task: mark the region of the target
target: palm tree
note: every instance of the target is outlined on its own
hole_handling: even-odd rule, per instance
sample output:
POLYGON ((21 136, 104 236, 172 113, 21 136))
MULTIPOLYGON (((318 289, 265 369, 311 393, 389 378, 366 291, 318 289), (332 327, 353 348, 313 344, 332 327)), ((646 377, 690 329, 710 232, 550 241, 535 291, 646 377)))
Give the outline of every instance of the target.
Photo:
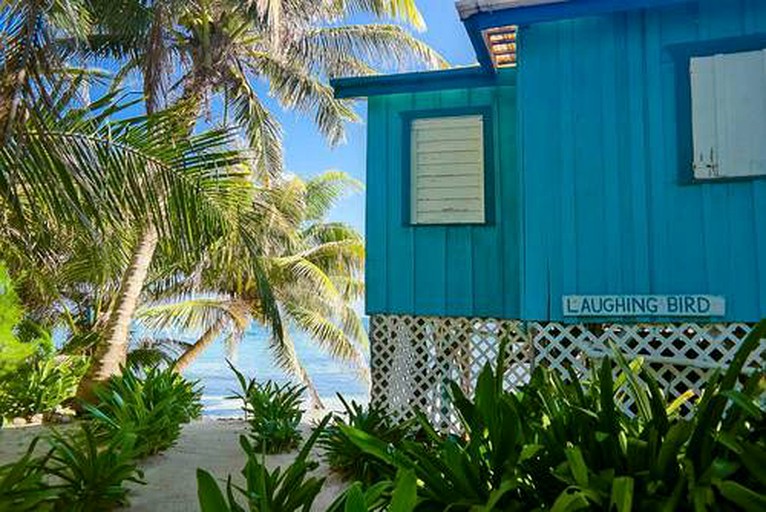
MULTIPOLYGON (((361 274, 364 257, 364 248, 361 235, 345 225, 326 221, 327 214, 340 196, 351 188, 359 188, 359 183, 340 172, 328 172, 305 182, 296 177, 281 180, 260 191, 290 227, 283 241, 271 244, 263 257, 263 265, 283 321, 280 332, 275 332, 268 342, 278 362, 284 369, 301 379, 308 388, 315 404, 321 407, 321 401, 310 376, 299 360, 291 335, 292 329, 308 334, 309 338, 334 357, 350 362, 368 379, 366 364, 360 351, 367 346, 366 332, 353 306, 363 294, 361 274)), ((166 290, 164 300, 142 307, 137 316, 144 327, 156 332, 194 331, 202 333, 201 337, 186 350, 175 363, 176 370, 181 371, 222 335, 239 342, 250 322, 264 323, 265 316, 258 292, 248 285, 248 273, 236 256, 223 258, 212 254, 210 268, 203 270, 201 290, 184 289, 176 296, 166 290), (226 259, 224 266, 214 263, 226 259)), ((220 247, 223 254, 237 248, 220 247)))
POLYGON ((77 79, 86 75, 85 71, 66 66, 64 54, 53 41, 63 34, 75 41, 81 41, 89 31, 91 19, 84 0, 70 0, 66 2, 50 2, 42 0, 0 0, 0 143, 7 142, 13 131, 14 125, 28 116, 28 108, 42 99, 50 108, 56 101, 55 94, 48 94, 49 91, 60 92, 66 88, 68 94, 73 95, 80 83, 77 79))
MULTIPOLYGON (((150 224, 171 241, 180 265, 234 226, 240 229, 238 204, 251 202, 253 188, 249 172, 243 164, 247 159, 246 153, 230 150, 234 135, 231 130, 217 130, 191 136, 177 124, 173 113, 111 122, 110 116, 117 109, 108 100, 83 109, 74 109, 31 116, 23 123, 17 123, 7 142, 0 147, 0 211, 7 222, 2 226, 4 245, 16 246, 17 254, 40 236, 30 234, 30 227, 47 234, 69 233, 84 243, 97 243, 108 235, 122 234, 129 243, 134 230, 150 224)), ((100 343, 95 353, 93 380, 103 380, 116 372, 125 361, 126 347, 100 343)), ((60 252, 55 255, 59 263, 75 258, 76 244, 68 248, 57 246, 60 252)), ((113 336, 111 321, 106 321, 102 332, 113 336)), ((33 253, 46 247, 31 246, 33 253)), ((34 104, 30 112, 41 112, 34 104)), ((39 252, 42 261, 47 256, 39 252)))
MULTIPOLYGON (((348 15, 366 13, 378 18, 391 16, 422 27, 422 20, 412 0, 184 0, 159 0, 149 3, 140 0, 94 1, 97 24, 88 39, 87 55, 109 56, 125 63, 117 79, 136 71, 142 74, 147 111, 151 112, 160 106, 174 104, 191 126, 213 100, 220 97, 224 105, 222 122, 227 125, 232 117, 234 125, 241 128, 254 152, 253 165, 264 182, 275 178, 282 170, 281 130, 268 107, 264 104, 254 83, 263 79, 269 86, 269 91, 284 107, 312 115, 319 129, 333 144, 343 138, 344 123, 357 119, 349 101, 335 99, 327 82, 328 78, 342 74, 370 74, 380 65, 402 66, 414 61, 433 67, 445 65, 440 56, 395 24, 343 24, 348 15)), ((114 348, 106 353, 125 354, 130 326, 159 241, 153 226, 148 224, 137 241, 113 307, 104 344, 114 348)), ((106 376, 102 362, 96 359, 93 372, 106 376)))

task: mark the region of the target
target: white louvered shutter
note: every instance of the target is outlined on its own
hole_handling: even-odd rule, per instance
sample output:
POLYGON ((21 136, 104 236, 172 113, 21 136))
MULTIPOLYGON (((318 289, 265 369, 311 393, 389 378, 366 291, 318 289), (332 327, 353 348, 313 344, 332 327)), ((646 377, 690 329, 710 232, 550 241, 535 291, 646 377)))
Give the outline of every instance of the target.
POLYGON ((691 59, 692 108, 694 147, 694 173, 696 179, 710 179, 766 175, 766 102, 766 50, 718 55, 691 59))
POLYGON ((483 117, 479 115, 444 117, 413 120, 411 127, 411 223, 416 224, 472 224, 485 222, 484 171, 484 148, 483 117))

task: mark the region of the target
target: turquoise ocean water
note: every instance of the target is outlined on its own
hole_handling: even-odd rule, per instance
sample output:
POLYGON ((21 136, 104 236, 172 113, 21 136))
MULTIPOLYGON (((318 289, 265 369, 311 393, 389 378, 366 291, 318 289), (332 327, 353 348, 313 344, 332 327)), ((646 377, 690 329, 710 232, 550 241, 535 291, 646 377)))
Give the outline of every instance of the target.
MULTIPOLYGON (((204 387, 203 398, 204 416, 213 418, 242 417, 239 401, 225 398, 239 387, 236 378, 226 364, 227 357, 231 357, 232 362, 246 377, 253 377, 261 381, 272 380, 283 382, 294 379, 279 368, 268 350, 268 333, 265 329, 255 326, 248 330, 236 349, 230 352, 226 349, 226 344, 219 340, 188 367, 184 374, 187 378, 199 380, 204 387)), ((364 403, 368 402, 368 387, 360 378, 356 370, 346 363, 336 361, 318 348, 304 335, 293 333, 299 358, 312 378, 325 407, 334 410, 341 409, 335 393, 341 393, 346 399, 364 403)))

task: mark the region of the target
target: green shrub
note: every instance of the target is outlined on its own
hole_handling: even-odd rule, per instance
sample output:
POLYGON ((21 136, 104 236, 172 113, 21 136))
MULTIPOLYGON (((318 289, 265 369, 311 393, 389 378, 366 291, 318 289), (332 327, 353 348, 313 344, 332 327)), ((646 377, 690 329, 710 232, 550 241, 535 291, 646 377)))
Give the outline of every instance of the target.
POLYGON ((481 371, 473 400, 465 396, 456 383, 449 383, 449 392, 463 431, 461 436, 438 434, 421 413, 419 422, 432 441, 430 448, 406 439, 396 446, 349 425, 339 428, 365 452, 402 470, 414 471, 419 481, 417 510, 588 510, 621 511, 640 510, 696 511, 766 510, 766 413, 764 409, 765 376, 761 370, 739 385, 745 361, 766 335, 766 321, 758 325, 744 343, 726 373, 710 379, 689 420, 676 414, 680 402, 667 403, 652 373, 637 361, 629 364, 617 352, 615 360, 604 359, 586 383, 573 373, 567 383, 554 371, 538 369, 528 385, 515 394, 503 391, 504 361, 498 361, 496 373, 489 365, 481 371), (631 413, 628 409, 628 399, 636 405, 631 413))
POLYGON ((142 377, 136 370, 128 368, 119 376, 114 377, 105 385, 96 389, 95 393, 98 401, 96 405, 84 404, 88 415, 93 421, 99 434, 108 438, 118 438, 125 435, 135 435, 140 441, 135 448, 135 456, 139 458, 162 451, 174 445, 180 435, 182 425, 200 416, 202 408, 201 403, 201 390, 198 383, 188 381, 171 369, 150 369, 142 377))
POLYGON ((292 464, 284 470, 277 468, 270 472, 266 467, 263 454, 244 436, 240 436, 240 442, 248 460, 242 472, 246 482, 245 488, 234 487, 230 476, 228 477, 225 496, 211 474, 201 469, 197 470, 198 495, 201 512, 243 512, 247 510, 253 512, 280 511, 278 512, 306 511, 310 510, 324 483, 324 478, 308 477, 309 473, 318 467, 318 463, 307 458, 317 439, 329 421, 327 416, 320 424, 298 454, 292 464), (243 508, 236 499, 236 495, 242 496, 247 501, 247 506, 243 508))
POLYGON ((9 418, 18 417, 29 418, 37 414, 44 414, 54 411, 56 407, 73 398, 79 382, 87 370, 89 360, 83 356, 57 356, 41 355, 33 357, 21 366, 11 375, 0 379, 0 410, 5 417, 9 418))
POLYGON ((26 342, 18 338, 17 328, 24 316, 24 312, 5 265, 0 261, 0 379, 12 373, 37 350, 36 344, 26 342))
POLYGON ((361 482, 356 482, 344 491, 330 506, 326 512, 363 512, 385 510, 389 512, 412 512, 417 506, 418 501, 417 492, 417 478, 413 470, 398 470, 395 481, 383 480, 365 489, 361 482))
POLYGON ((242 401, 245 414, 250 426, 250 436, 256 448, 267 453, 282 453, 287 452, 297 447, 301 440, 299 426, 303 413, 301 407, 305 387, 289 383, 280 385, 271 381, 260 383, 253 379, 248 380, 229 363, 230 368, 234 371, 242 390, 231 398, 237 398, 242 401))
POLYGON ((103 446, 87 426, 83 426, 80 430, 66 435, 54 432, 50 440, 51 449, 45 456, 36 458, 32 455, 39 438, 33 441, 24 456, 15 463, 0 467, 0 512, 35 511, 99 512, 113 509, 118 506, 127 504, 125 482, 143 483, 140 479, 141 473, 132 461, 133 447, 136 436, 127 436, 103 446))
POLYGON ((32 455, 39 440, 37 437, 32 441, 25 454, 17 462, 0 466, 0 512, 21 512, 44 511, 52 510, 56 496, 56 491, 49 486, 45 479, 46 475, 46 467, 50 454, 44 457, 37 458, 32 455))
POLYGON ((50 461, 45 471, 57 479, 53 487, 56 491, 56 510, 63 510, 75 512, 95 512, 109 510, 127 504, 124 482, 144 483, 141 479, 142 475, 133 461, 134 448, 137 439, 135 435, 124 435, 103 445, 88 427, 83 426, 81 431, 67 435, 55 434, 51 440, 52 450, 50 461))
POLYGON ((410 433, 410 423, 396 423, 392 422, 386 412, 373 406, 365 408, 353 401, 349 404, 339 395, 341 401, 345 409, 345 420, 342 416, 334 418, 334 423, 326 428, 319 441, 319 445, 323 450, 325 460, 331 468, 346 479, 368 485, 380 480, 393 477, 396 473, 396 468, 364 452, 351 440, 341 428, 346 425, 373 436, 385 442, 397 445, 410 433))

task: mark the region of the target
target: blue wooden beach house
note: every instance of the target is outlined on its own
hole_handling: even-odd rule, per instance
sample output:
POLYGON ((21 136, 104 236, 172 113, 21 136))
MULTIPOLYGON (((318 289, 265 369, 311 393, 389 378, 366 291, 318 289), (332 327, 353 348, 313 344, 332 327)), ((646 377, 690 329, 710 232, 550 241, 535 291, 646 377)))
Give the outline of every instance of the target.
MULTIPOLYGON (((333 82, 339 98, 368 98, 367 239, 367 311, 371 318, 374 400, 404 415, 412 403, 440 412, 442 380, 459 379, 469 388, 479 366, 496 355, 499 338, 513 339, 509 384, 524 382, 534 365, 582 365, 587 356, 600 356, 613 341, 630 357, 645 357, 671 394, 697 388, 711 369, 726 364, 754 322, 766 316, 766 0, 460 0, 456 6, 476 51, 479 66, 433 72, 341 79, 333 82)), ((762 352, 752 364, 762 364, 762 352)))

